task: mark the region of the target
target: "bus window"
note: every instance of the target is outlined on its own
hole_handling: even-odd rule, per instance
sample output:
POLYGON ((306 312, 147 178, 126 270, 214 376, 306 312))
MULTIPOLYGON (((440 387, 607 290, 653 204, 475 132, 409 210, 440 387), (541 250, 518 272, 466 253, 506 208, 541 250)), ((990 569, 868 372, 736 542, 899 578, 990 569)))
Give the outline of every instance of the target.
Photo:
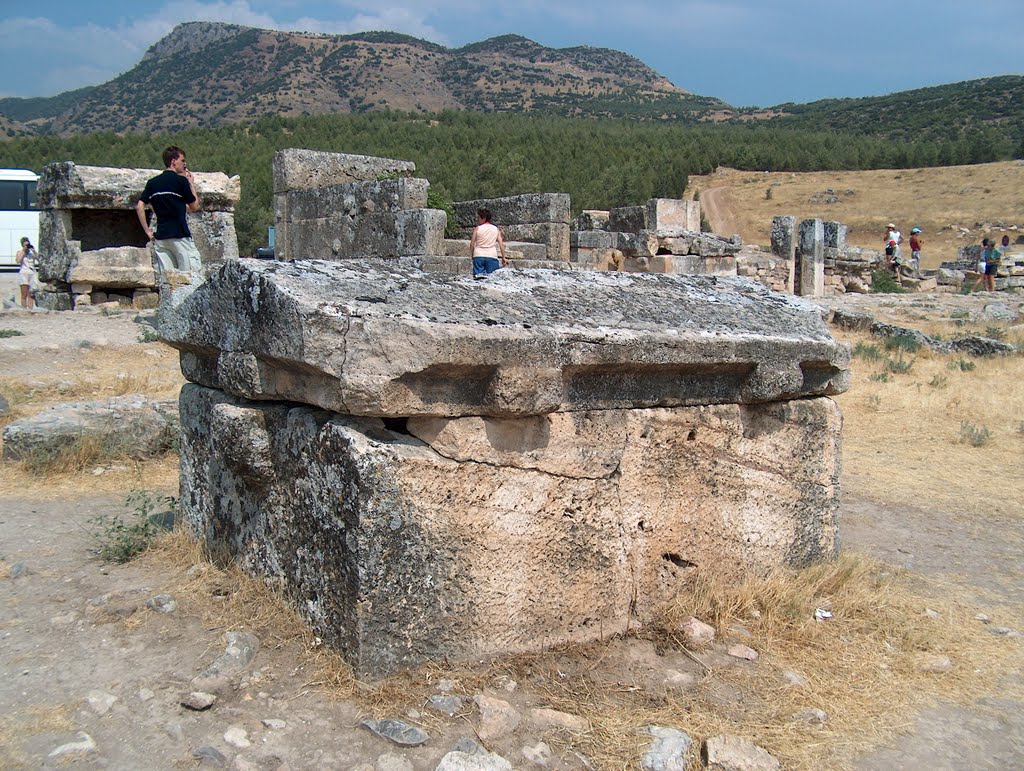
POLYGON ((27 189, 27 208, 32 209, 36 208, 37 194, 37 182, 33 181, 26 183, 27 189))
POLYGON ((25 211, 25 183, 21 181, 0 181, 0 210, 11 211, 25 211))

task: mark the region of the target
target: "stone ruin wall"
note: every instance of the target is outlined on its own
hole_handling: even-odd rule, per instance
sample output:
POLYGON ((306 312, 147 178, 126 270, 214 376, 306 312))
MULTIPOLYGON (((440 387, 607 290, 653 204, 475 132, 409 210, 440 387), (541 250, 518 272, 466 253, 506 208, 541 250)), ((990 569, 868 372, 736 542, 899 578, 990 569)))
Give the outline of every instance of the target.
POLYGON ((190 382, 181 395, 182 512, 196 534, 215 548, 226 547, 247 569, 284 589, 322 639, 338 648, 361 675, 375 677, 428 660, 456 660, 609 636, 649 624, 699 568, 725 578, 831 558, 837 550, 840 415, 830 396, 848 387, 848 349, 832 339, 816 309, 733 278, 562 271, 499 271, 483 283, 376 260, 266 262, 246 259, 228 262, 180 303, 163 323, 162 336, 181 351, 182 371, 190 382))
MULTIPOLYGON (((41 284, 34 294, 37 305, 52 310, 68 310, 112 303, 121 306, 148 308, 157 306, 157 280, 151 248, 138 222, 135 205, 148 179, 159 172, 153 170, 81 166, 68 161, 47 164, 38 183, 37 206, 40 210, 38 277, 41 284)), ((187 215, 190 227, 205 264, 212 268, 238 255, 233 213, 240 196, 240 179, 220 173, 194 173, 202 210, 187 215)))

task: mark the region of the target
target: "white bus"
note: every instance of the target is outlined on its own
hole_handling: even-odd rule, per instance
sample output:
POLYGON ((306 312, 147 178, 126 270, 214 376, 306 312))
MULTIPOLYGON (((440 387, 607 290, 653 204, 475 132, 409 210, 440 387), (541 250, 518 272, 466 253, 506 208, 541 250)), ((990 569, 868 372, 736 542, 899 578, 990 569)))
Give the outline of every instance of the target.
POLYGON ((38 249, 39 212, 35 209, 38 175, 29 170, 17 169, 0 169, 0 269, 17 269, 16 255, 20 248, 20 238, 27 236, 38 249))

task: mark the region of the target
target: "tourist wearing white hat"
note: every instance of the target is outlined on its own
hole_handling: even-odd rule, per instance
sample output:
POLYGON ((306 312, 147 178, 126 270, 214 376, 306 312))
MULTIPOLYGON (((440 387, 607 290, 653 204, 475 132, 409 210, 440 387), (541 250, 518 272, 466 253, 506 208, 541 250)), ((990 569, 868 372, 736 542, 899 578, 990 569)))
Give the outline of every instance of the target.
POLYGON ((885 252, 889 266, 898 278, 899 272, 900 245, 902 241, 902 235, 894 223, 889 223, 886 228, 885 243, 885 252))

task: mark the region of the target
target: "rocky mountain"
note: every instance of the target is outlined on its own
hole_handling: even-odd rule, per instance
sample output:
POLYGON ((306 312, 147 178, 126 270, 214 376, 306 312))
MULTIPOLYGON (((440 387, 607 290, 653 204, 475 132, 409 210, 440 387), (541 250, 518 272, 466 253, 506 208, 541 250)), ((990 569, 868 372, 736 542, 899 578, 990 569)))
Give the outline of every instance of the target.
POLYGON ((149 49, 137 66, 107 83, 46 99, 0 99, 0 113, 42 132, 73 134, 104 130, 125 131, 173 130, 246 121, 270 113, 286 115, 363 112, 382 109, 418 112, 450 110, 487 111, 548 111, 566 115, 600 116, 639 115, 677 119, 695 118, 709 110, 729 107, 719 100, 691 95, 633 57, 615 50, 587 47, 551 49, 519 36, 505 35, 456 49, 395 33, 375 32, 345 36, 273 31, 220 23, 194 22, 182 24, 149 49))

